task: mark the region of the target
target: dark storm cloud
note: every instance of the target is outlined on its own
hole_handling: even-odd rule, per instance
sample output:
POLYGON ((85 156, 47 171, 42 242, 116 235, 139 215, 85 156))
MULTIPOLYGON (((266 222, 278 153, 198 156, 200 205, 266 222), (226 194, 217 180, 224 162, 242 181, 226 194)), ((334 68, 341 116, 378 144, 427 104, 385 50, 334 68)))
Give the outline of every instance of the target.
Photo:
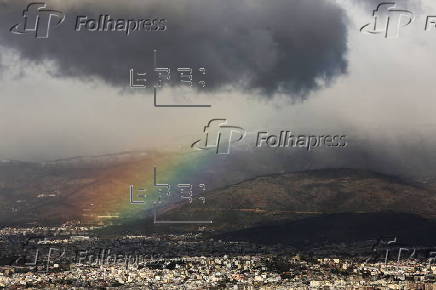
POLYGON ((28 3, 23 1, 7 1, 0 4, 1 45, 17 50, 23 59, 33 62, 52 60, 57 66, 54 75, 87 79, 99 78, 116 87, 126 87, 128 83, 128 71, 130 67, 149 72, 153 64, 153 49, 159 49, 159 66, 169 67, 173 70, 178 67, 191 67, 195 69, 205 66, 208 72, 207 77, 208 87, 217 89, 228 86, 234 86, 249 90, 260 90, 263 94, 286 93, 300 96, 333 80, 337 76, 346 72, 347 62, 345 56, 347 49, 345 14, 337 5, 323 0, 284 0, 262 1, 226 0, 220 1, 182 0, 177 2, 169 1, 149 1, 145 4, 138 1, 131 1, 123 5, 108 0, 103 3, 73 2, 48 2, 48 8, 64 11, 67 17, 64 23, 51 31, 49 39, 37 40, 30 35, 16 35, 9 32, 11 26, 22 21, 22 11, 28 3), (74 27, 78 14, 96 18, 101 14, 110 14, 112 18, 132 19, 137 18, 159 17, 167 20, 167 30, 162 32, 135 32, 128 36, 121 32, 75 32, 74 27))

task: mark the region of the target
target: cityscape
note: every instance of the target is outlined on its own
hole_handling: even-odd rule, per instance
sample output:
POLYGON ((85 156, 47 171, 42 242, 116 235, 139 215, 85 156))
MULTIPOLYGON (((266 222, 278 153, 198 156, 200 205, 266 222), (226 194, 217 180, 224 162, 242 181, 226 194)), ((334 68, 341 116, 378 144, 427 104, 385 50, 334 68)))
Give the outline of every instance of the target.
POLYGON ((412 257, 401 258, 397 254, 399 250, 398 246, 381 245, 377 255, 373 255, 375 240, 360 243, 351 247, 355 250, 345 255, 347 245, 341 244, 305 251, 279 246, 263 246, 245 242, 232 242, 205 238, 205 233, 169 235, 127 236, 115 238, 97 237, 93 233, 97 228, 69 224, 58 227, 6 228, 1 229, 0 286, 14 289, 55 287, 59 289, 70 289, 74 287, 98 288, 105 287, 165 289, 222 289, 299 289, 327 287, 345 289, 355 288, 376 289, 384 288, 397 289, 432 289, 436 278, 435 247, 423 249, 412 257))
POLYGON ((99 289, 273 290, 277 289, 436 290, 436 106, 434 72, 435 63, 436 1, 432 0, 221 0, 104 0, 0 0, 0 289, 99 289))

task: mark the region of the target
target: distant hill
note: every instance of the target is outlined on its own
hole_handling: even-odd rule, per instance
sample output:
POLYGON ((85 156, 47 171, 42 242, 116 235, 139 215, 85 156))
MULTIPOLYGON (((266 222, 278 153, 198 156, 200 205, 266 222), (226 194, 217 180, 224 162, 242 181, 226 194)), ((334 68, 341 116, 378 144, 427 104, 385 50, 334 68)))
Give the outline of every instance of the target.
MULTIPOLYGON (((256 177, 239 183, 206 192, 204 204, 196 199, 191 205, 187 202, 167 205, 157 211, 159 220, 212 220, 213 224, 205 225, 206 229, 222 232, 231 232, 261 226, 310 218, 328 214, 349 213, 381 213, 385 212, 413 214, 430 219, 435 218, 436 208, 436 196, 433 183, 419 183, 365 170, 353 169, 324 169, 256 177)), ((14 225, 38 223, 49 224, 58 224, 72 219, 83 220, 88 215, 95 215, 115 214, 109 209, 117 208, 116 204, 120 202, 120 193, 128 200, 128 186, 133 182, 150 178, 153 166, 160 161, 165 161, 167 154, 135 152, 91 157, 83 157, 68 159, 47 163, 28 163, 16 161, 5 161, 0 163, 0 225, 14 225)), ((152 219, 131 221, 128 227, 123 227, 131 231, 178 231, 197 230, 199 225, 165 224, 154 225, 152 219)), ((208 174, 217 180, 216 184, 227 184, 228 180, 220 182, 221 174, 208 174)), ((237 171, 242 176, 242 167, 237 171)))
POLYGON ((436 246, 436 222, 411 214, 389 213, 376 213, 354 214, 344 213, 346 214, 335 214, 323 215, 295 221, 278 223, 218 234, 214 238, 224 240, 253 242, 267 245, 280 244, 295 247, 300 249, 318 247, 333 244, 345 243, 347 244, 364 241, 382 239, 386 241, 396 238, 398 243, 405 245, 414 247, 419 246, 436 246))
POLYGON ((79 157, 38 163, 4 160, 0 162, 0 225, 48 224, 57 225, 72 220, 95 221, 95 216, 115 214, 109 210, 117 208, 116 204, 120 202, 120 194, 128 201, 128 189, 130 184, 138 180, 144 180, 149 177, 157 160, 165 160, 171 154, 163 154, 151 151, 147 152, 140 151, 84 157, 79 157))
MULTIPOLYGON (((214 222, 208 228, 223 232, 227 232, 285 221, 290 221, 332 214, 345 213, 349 214, 366 213, 382 213, 386 212, 412 214, 425 218, 434 219, 436 212, 436 195, 432 189, 421 184, 386 175, 364 170, 352 169, 324 169, 301 172, 258 177, 227 187, 209 192, 205 195, 206 203, 201 207, 194 207, 187 203, 173 206, 160 214, 159 219, 164 220, 188 220, 209 219, 214 222)), ((192 228, 193 226, 176 225, 171 228, 192 228)))

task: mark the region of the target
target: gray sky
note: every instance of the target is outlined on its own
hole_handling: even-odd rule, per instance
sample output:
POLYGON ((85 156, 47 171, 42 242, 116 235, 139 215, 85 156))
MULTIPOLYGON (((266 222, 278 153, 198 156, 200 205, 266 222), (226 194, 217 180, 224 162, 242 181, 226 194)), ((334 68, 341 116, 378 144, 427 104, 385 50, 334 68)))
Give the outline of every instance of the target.
POLYGON ((66 22, 52 31, 48 39, 36 40, 30 36, 10 34, 9 27, 21 21, 21 12, 26 5, 24 1, 0 1, 0 20, 1 71, 0 88, 0 159, 41 160, 155 147, 173 149, 188 145, 200 135, 208 120, 219 117, 250 131, 283 129, 309 133, 331 131, 358 137, 357 149, 383 153, 393 160, 411 159, 422 160, 432 151, 436 126, 433 67, 436 60, 434 53, 435 31, 424 31, 425 16, 436 14, 436 5, 430 0, 411 3, 400 2, 416 12, 416 21, 401 30, 399 39, 386 39, 379 35, 371 35, 358 32, 361 26, 372 21, 373 1, 278 0, 273 2, 257 1, 210 1, 184 0, 179 2, 167 1, 132 2, 122 6, 113 1, 105 1, 105 5, 87 1, 50 1, 48 7, 66 12, 66 22), (208 67, 209 89, 203 92, 175 87, 159 90, 160 102, 212 104, 212 108, 153 108, 151 89, 133 91, 126 88, 130 66, 146 68, 152 66, 152 52, 157 47, 161 61, 171 67, 204 65, 208 67), (111 14, 114 18, 157 17, 167 18, 168 31, 155 33, 138 32, 128 37, 118 32, 73 32, 71 22, 78 15, 111 14))

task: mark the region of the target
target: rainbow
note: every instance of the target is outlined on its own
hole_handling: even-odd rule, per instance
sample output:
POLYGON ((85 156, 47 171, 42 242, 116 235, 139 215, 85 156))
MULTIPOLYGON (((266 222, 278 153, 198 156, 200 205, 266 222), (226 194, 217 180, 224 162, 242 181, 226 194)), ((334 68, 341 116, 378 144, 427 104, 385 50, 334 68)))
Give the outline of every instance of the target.
POLYGON ((154 186, 154 168, 156 168, 156 182, 159 184, 168 184, 171 186, 170 191, 171 195, 180 193, 177 189, 177 184, 192 184, 194 196, 198 192, 202 174, 208 168, 215 157, 214 151, 198 151, 186 153, 153 153, 137 161, 128 162, 124 164, 120 164, 104 170, 98 174, 96 182, 82 189, 77 196, 81 198, 76 204, 83 213, 82 218, 89 222, 96 222, 102 217, 115 217, 122 221, 127 221, 144 218, 146 217, 146 212, 153 208, 158 200, 165 202, 165 198, 166 194, 162 194, 159 189, 166 191, 166 187, 158 187, 154 186), (131 186, 133 190, 133 201, 130 192, 131 186))

